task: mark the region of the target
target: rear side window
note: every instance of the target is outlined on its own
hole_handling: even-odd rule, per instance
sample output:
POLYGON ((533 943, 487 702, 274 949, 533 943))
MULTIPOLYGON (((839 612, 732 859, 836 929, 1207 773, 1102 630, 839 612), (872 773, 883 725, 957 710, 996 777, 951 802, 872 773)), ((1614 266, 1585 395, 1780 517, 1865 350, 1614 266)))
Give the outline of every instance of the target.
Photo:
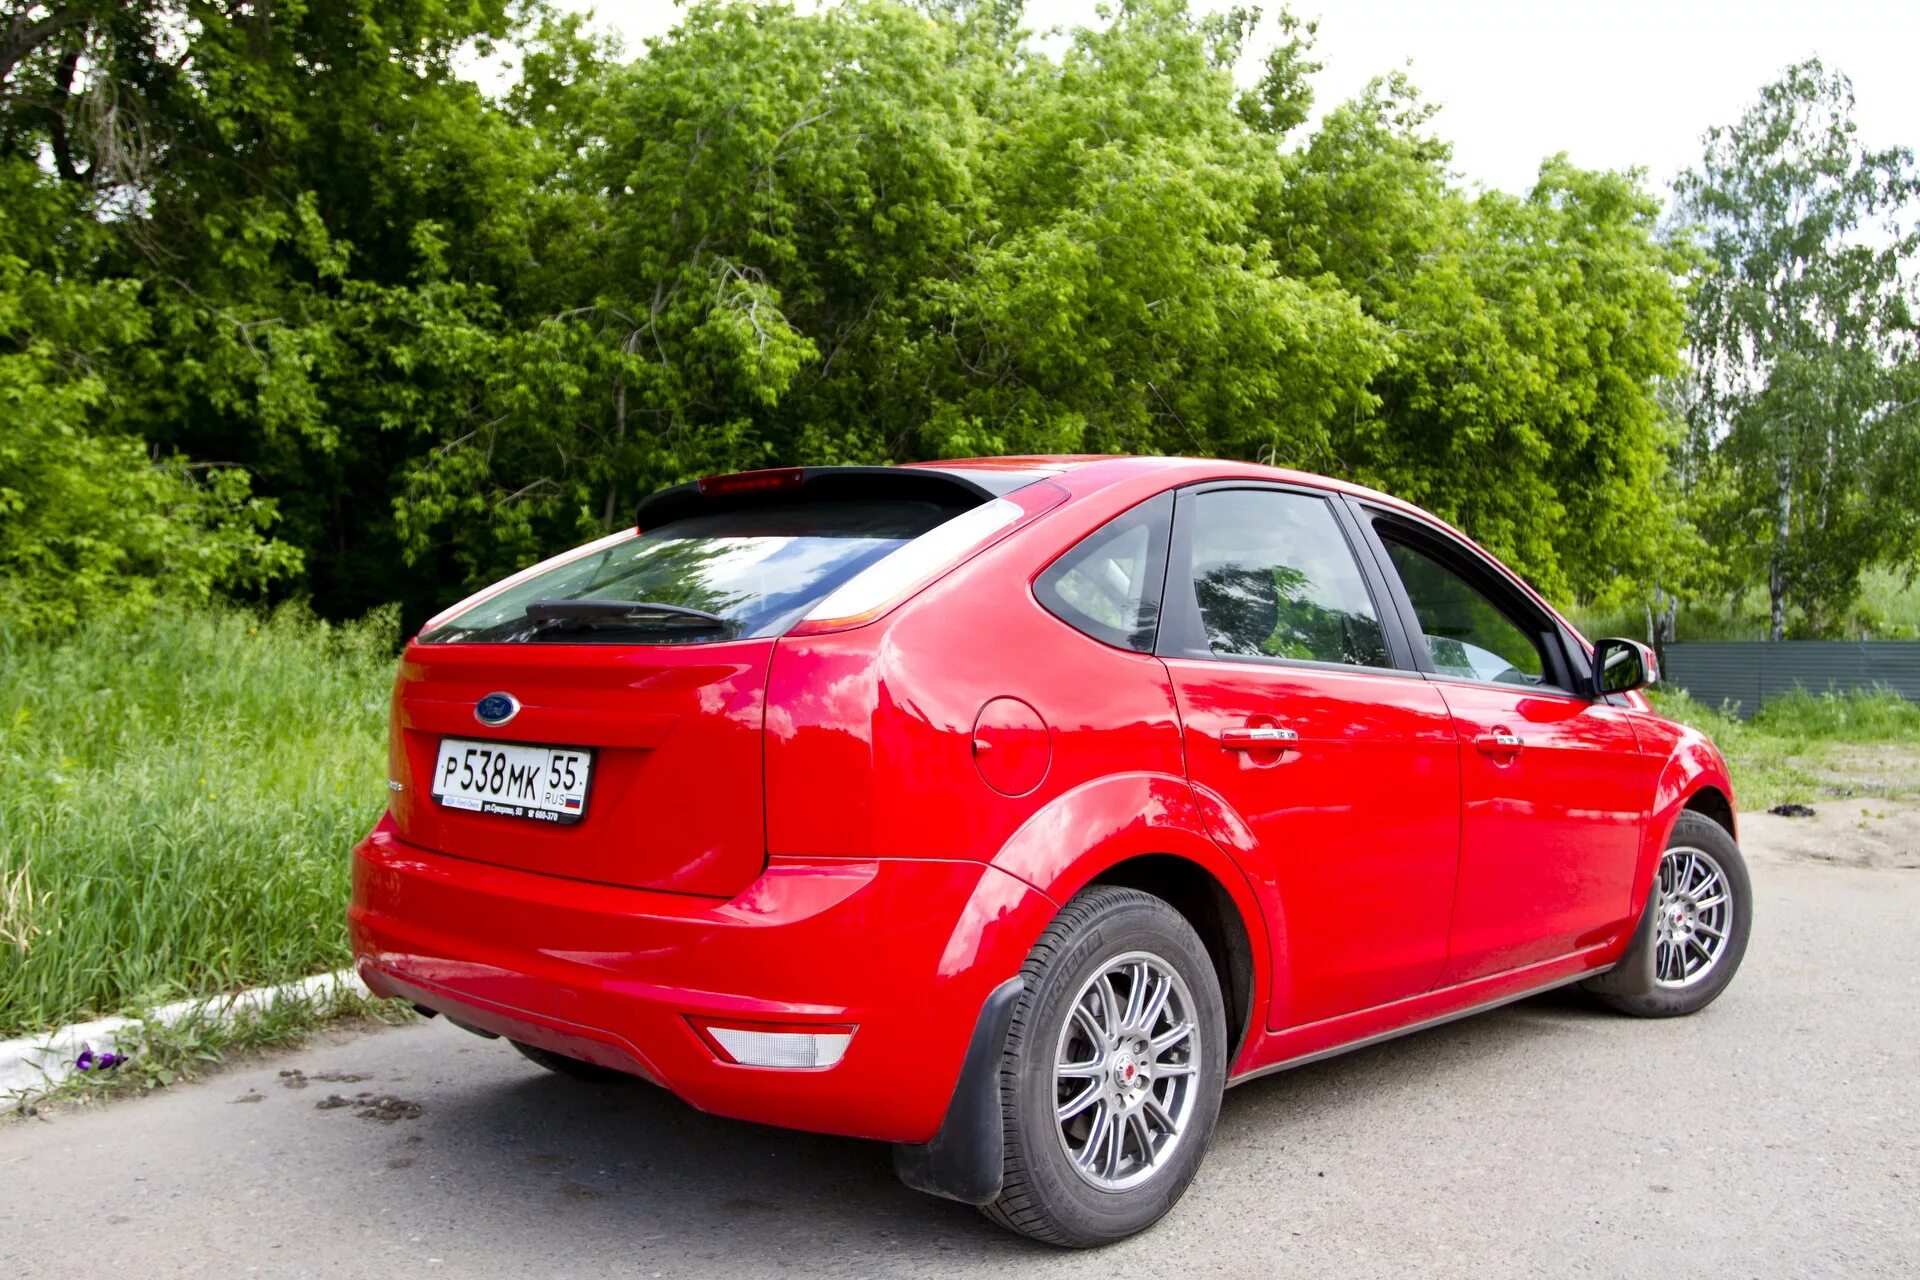
POLYGON ((686 516, 574 557, 482 601, 421 636, 422 643, 684 643, 781 635, 814 605, 868 567, 956 515, 954 506, 918 500, 787 501, 686 516), (546 609, 542 606, 571 601, 605 602, 609 608, 546 609), (619 604, 667 606, 656 612, 613 608, 619 604))
POLYGON ((1152 652, 1159 621, 1173 505, 1172 494, 1163 494, 1122 514, 1082 540, 1050 566, 1035 583, 1035 594, 1042 605, 1068 625, 1107 644, 1140 652, 1152 652))
POLYGON ((1201 492, 1194 500, 1192 547, 1193 588, 1209 651, 1214 655, 1277 658, 1377 667, 1390 666, 1384 632, 1362 572, 1332 510, 1324 499, 1276 490, 1243 489, 1201 492))

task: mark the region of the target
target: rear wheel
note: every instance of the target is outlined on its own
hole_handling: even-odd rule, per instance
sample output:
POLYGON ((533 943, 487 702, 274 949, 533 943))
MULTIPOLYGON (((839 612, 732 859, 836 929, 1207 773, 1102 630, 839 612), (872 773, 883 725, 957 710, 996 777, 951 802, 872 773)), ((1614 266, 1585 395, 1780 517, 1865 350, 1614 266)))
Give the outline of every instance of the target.
POLYGON ((549 1071, 582 1081, 598 1084, 632 1084, 639 1078, 627 1073, 590 1063, 518 1041, 510 1041, 515 1049, 529 1060, 549 1071))
POLYGON ((1713 1001, 1731 981, 1745 954, 1752 917, 1752 894, 1747 868, 1737 843, 1716 821, 1690 810, 1679 817, 1657 871, 1639 927, 1619 965, 1582 986, 1606 1006, 1641 1017, 1668 1017, 1692 1014, 1713 1001))
POLYGON ((1045 1242, 1078 1247, 1106 1244, 1136 1233, 1162 1217, 1184 1193, 1207 1150, 1218 1113, 1226 1065, 1225 1013, 1218 980, 1204 946, 1188 922, 1164 901, 1133 889, 1098 885, 1075 897, 1042 935, 1024 968, 1025 988, 1013 1015, 1000 1071, 1005 1162, 1001 1195, 982 1210, 993 1222, 1045 1242))

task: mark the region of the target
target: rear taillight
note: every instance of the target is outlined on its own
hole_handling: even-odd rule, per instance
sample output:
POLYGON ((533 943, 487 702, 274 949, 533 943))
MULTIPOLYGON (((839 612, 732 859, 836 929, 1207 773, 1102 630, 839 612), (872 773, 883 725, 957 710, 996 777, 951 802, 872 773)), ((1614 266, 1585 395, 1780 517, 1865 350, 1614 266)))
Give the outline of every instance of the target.
POLYGON ((1065 500, 1068 494, 1057 486, 1043 480, 969 510, 945 522, 888 555, 831 592, 790 629, 788 635, 807 636, 847 630, 877 619, 924 586, 1025 522, 1065 500))
POLYGON ((738 1065, 792 1069, 812 1069, 830 1067, 840 1062, 857 1027, 850 1025, 825 1025, 737 1022, 733 1023, 695 1023, 703 1038, 722 1060, 738 1065))

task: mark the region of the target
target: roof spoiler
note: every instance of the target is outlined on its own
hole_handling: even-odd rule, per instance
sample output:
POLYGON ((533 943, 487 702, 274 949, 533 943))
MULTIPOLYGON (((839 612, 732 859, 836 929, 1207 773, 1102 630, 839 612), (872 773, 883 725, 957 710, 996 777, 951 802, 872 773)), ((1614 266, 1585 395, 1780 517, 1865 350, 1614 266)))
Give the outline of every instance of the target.
POLYGON ((777 503, 802 497, 810 501, 855 500, 863 498, 917 500, 952 508, 955 514, 996 498, 1039 477, 1020 473, 967 472, 922 467, 862 466, 786 467, 717 475, 655 491, 640 500, 635 511, 636 525, 645 529, 704 512, 777 503))

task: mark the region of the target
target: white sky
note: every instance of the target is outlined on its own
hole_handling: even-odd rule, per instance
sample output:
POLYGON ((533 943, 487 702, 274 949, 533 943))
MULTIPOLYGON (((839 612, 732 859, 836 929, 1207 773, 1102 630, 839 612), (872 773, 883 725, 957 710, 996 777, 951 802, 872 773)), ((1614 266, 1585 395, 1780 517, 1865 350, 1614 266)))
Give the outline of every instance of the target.
MULTIPOLYGON (((1713 123, 1730 123, 1781 68, 1812 53, 1853 77, 1861 137, 1870 146, 1920 145, 1920 78, 1913 63, 1920 46, 1920 0, 1424 0, 1294 0, 1297 14, 1321 18, 1317 57, 1328 65, 1315 82, 1320 107, 1350 97, 1375 75, 1406 63, 1428 97, 1443 106, 1436 128, 1455 145, 1455 166, 1468 180, 1519 192, 1528 188, 1542 158, 1564 149, 1576 164, 1593 168, 1644 167, 1658 187, 1698 157, 1702 133, 1713 123)), ((641 39, 670 29, 679 11, 670 0, 560 0, 571 9, 591 10, 638 53, 641 39)), ((1095 0, 1027 0, 1028 25, 1035 29, 1097 23, 1095 0)), ((1273 31, 1269 20, 1254 48, 1263 53, 1273 31)), ((1217 0, 1194 0, 1197 8, 1221 8, 1217 0)))

